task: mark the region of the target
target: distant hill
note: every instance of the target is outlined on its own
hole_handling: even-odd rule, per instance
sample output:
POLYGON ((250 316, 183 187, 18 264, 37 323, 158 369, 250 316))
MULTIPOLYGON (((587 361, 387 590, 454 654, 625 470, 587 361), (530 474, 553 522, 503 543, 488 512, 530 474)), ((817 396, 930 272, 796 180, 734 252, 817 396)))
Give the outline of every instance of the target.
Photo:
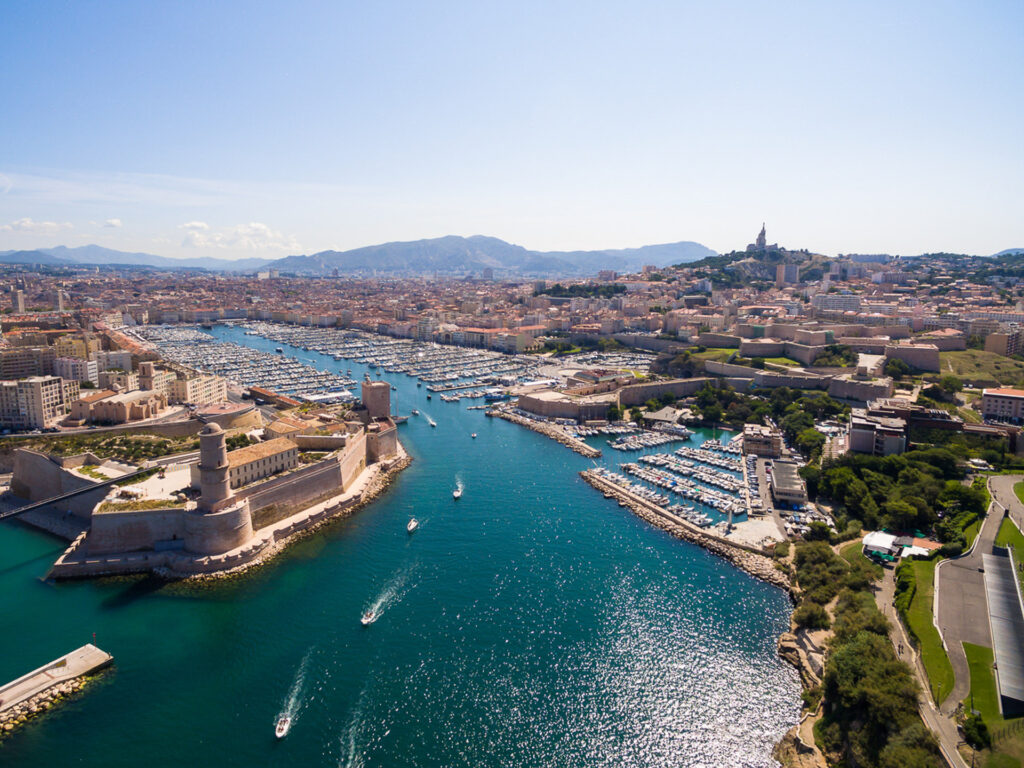
POLYGON ((331 274, 335 268, 341 274, 458 274, 479 273, 488 268, 498 274, 528 276, 576 276, 591 275, 601 270, 632 272, 647 264, 662 267, 676 263, 689 262, 715 255, 714 251, 692 241, 615 250, 539 252, 527 249, 496 238, 477 235, 470 237, 453 236, 405 242, 393 242, 340 252, 325 251, 306 256, 292 256, 273 262, 271 266, 283 272, 316 275, 331 274))
POLYGON ((297 255, 275 260, 261 259, 170 258, 146 253, 123 252, 93 245, 70 248, 64 246, 26 251, 0 251, 0 263, 41 264, 52 266, 93 265, 147 266, 162 269, 199 269, 215 271, 249 272, 268 267, 287 273, 316 276, 330 275, 336 270, 343 275, 424 275, 438 273, 449 275, 479 274, 488 267, 501 276, 587 276, 604 269, 631 273, 646 264, 662 267, 677 263, 686 263, 718 254, 694 241, 615 250, 555 252, 532 251, 496 238, 481 236, 466 237, 448 236, 440 238, 380 244, 341 252, 325 251, 309 255, 297 255))
POLYGON ((992 256, 997 257, 1012 255, 1024 254, 1024 248, 1011 248, 998 252, 992 256))
POLYGON ((133 253, 114 250, 95 245, 88 245, 72 248, 62 246, 25 251, 0 251, 0 263, 41 264, 52 266, 87 265, 147 266, 163 269, 197 269, 217 271, 240 271, 255 270, 269 263, 269 259, 252 259, 234 260, 207 258, 176 259, 145 253, 133 253))

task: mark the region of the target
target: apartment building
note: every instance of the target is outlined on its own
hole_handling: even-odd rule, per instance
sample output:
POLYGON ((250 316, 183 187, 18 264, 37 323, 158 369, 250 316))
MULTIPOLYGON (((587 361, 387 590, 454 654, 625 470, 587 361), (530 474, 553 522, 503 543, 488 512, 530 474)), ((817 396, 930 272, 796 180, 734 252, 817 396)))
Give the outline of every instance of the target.
POLYGON ((982 394, 982 412, 985 419, 1008 420, 1018 420, 1024 417, 1024 390, 1005 388, 985 388, 982 394))
POLYGON ((200 375, 185 379, 175 379, 169 383, 169 399, 171 403, 188 403, 196 405, 206 405, 212 403, 225 401, 227 397, 226 382, 222 377, 211 375, 200 375))
POLYGON ((59 357, 54 360, 53 367, 53 374, 62 378, 81 382, 90 381, 94 386, 99 384, 99 371, 97 361, 72 357, 59 357))
POLYGON ((70 403, 79 398, 79 385, 77 381, 68 381, 56 376, 37 376, 14 381, 0 381, 0 425, 6 428, 23 429, 39 429, 53 425, 67 414, 70 403))

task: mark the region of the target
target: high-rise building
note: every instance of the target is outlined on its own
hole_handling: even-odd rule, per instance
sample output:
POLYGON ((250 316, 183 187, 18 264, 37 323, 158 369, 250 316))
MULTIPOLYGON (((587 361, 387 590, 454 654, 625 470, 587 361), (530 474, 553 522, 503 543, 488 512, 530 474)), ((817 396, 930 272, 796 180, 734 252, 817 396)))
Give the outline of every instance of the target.
POLYGON ((24 293, 21 289, 17 289, 12 292, 12 311, 16 314, 24 314, 26 310, 24 293))
POLYGON ((15 381, 0 381, 0 425, 14 429, 34 428, 38 429, 50 426, 62 418, 67 412, 71 401, 78 399, 79 389, 78 382, 68 382, 57 376, 37 376, 15 381))
POLYGON ((54 359, 53 368, 54 374, 68 380, 72 380, 81 382, 88 381, 95 385, 99 383, 98 372, 99 374, 98 364, 93 360, 85 360, 78 358, 62 358, 54 359))

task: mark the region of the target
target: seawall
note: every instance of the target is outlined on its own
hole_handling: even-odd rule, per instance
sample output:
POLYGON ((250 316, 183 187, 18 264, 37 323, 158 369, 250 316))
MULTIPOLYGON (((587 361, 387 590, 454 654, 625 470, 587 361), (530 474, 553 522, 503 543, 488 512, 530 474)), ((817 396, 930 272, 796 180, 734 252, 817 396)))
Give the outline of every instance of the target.
POLYGON ((564 445, 574 451, 588 458, 596 458, 602 455, 600 450, 593 448, 582 441, 565 434, 563 430, 545 422, 537 422, 503 410, 489 410, 486 414, 494 415, 511 422, 525 427, 548 437, 564 445))

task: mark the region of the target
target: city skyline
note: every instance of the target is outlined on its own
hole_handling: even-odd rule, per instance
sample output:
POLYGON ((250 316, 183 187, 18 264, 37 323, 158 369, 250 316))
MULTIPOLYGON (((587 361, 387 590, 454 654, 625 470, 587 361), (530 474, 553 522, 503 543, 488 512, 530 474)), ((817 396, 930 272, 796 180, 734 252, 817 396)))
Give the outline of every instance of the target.
POLYGON ((12 114, 25 116, 4 125, 0 153, 0 250, 87 244, 174 257, 270 258, 448 235, 488 234, 536 250, 588 250, 694 240, 723 253, 743 246, 763 219, 779 244, 826 253, 951 251, 986 255, 1024 245, 1017 214, 1024 200, 1018 184, 1024 156, 1014 132, 1021 110, 1017 77, 1022 55, 1013 44, 1021 9, 1004 2, 980 8, 964 5, 697 8, 647 4, 627 12, 617 5, 507 8, 384 6, 368 8, 302 6, 287 13, 264 6, 243 14, 239 6, 150 8, 115 5, 85 9, 35 5, 5 12, 3 97, 12 114))

